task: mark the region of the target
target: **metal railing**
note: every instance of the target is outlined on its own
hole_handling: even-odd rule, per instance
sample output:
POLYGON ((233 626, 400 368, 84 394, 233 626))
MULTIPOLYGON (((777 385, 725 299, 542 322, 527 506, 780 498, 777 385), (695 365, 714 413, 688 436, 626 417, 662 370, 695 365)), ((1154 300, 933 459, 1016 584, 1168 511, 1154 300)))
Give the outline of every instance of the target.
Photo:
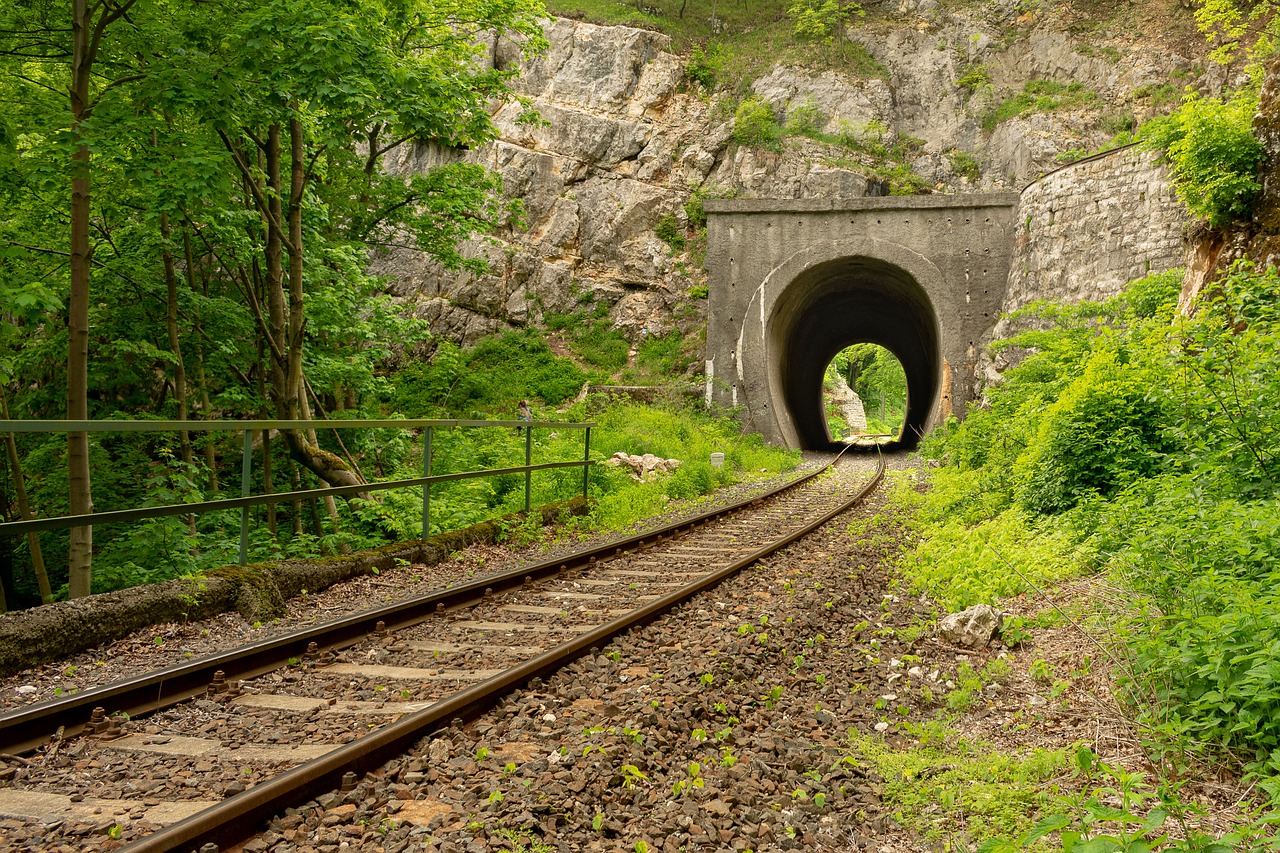
POLYGON ((532 472, 581 466, 583 498, 587 496, 590 466, 590 434, 595 424, 536 421, 422 419, 353 419, 345 420, 79 421, 63 420, 0 420, 0 433, 100 433, 243 432, 240 497, 190 503, 23 520, 0 523, 1 536, 234 509, 241 509, 239 555, 241 565, 247 562, 250 507, 311 499, 330 495, 341 496, 402 488, 422 487, 423 493, 422 532, 424 542, 430 535, 430 490, 433 483, 525 473, 525 512, 531 509, 532 472), (423 477, 256 495, 250 495, 254 435, 266 430, 319 429, 423 429, 423 477), (434 432, 440 428, 514 428, 524 431, 525 465, 445 474, 432 474, 434 432), (534 428, 579 429, 584 431, 583 460, 532 464, 534 428))

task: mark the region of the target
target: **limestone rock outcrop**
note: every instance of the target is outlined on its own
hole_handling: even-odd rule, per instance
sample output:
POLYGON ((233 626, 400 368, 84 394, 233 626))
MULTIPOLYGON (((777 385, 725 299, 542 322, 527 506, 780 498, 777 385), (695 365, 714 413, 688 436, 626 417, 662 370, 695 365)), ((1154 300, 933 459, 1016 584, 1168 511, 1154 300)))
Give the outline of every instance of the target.
MULTIPOLYGON (((869 57, 862 74, 778 66, 750 84, 752 95, 770 105, 783 123, 802 109, 818 124, 808 136, 791 134, 780 153, 738 144, 732 137, 736 99, 727 89, 707 93, 685 76, 685 66, 662 33, 555 18, 547 26, 548 51, 523 65, 517 86, 542 121, 527 124, 523 105, 494 104, 500 139, 473 151, 449 150, 430 144, 407 144, 386 155, 385 165, 403 175, 464 158, 503 174, 505 195, 524 204, 523 224, 507 223, 491 241, 476 241, 464 251, 488 259, 490 270, 482 275, 446 272, 411 248, 390 249, 371 258, 371 271, 387 277, 389 290, 429 321, 435 334, 467 345, 500 330, 539 323, 548 312, 569 313, 604 306, 613 325, 633 337, 696 328, 704 303, 690 295, 705 281, 696 255, 685 254, 671 230, 694 236, 686 206, 692 195, 782 198, 852 197, 887 193, 892 181, 867 152, 889 152, 897 168, 911 170, 919 187, 939 192, 1012 189, 1053 168, 1065 150, 1098 148, 1116 131, 1102 116, 1132 107, 1139 118, 1147 103, 1131 101, 1133 90, 1189 73, 1190 61, 1163 49, 1105 55, 1023 11, 1017 3, 997 4, 981 13, 944 9, 933 0, 901 0, 901 24, 848 31, 869 57), (1077 85, 1077 105, 1014 116, 984 129, 984 119, 1029 81, 1077 85)), ((522 61, 516 47, 498 40, 489 60, 504 69, 522 61)))
POLYGON ((604 463, 613 467, 624 467, 628 468, 633 479, 642 482, 647 482, 660 475, 672 473, 681 465, 681 461, 677 459, 665 459, 650 453, 641 455, 633 454, 628 454, 623 451, 618 451, 604 463))

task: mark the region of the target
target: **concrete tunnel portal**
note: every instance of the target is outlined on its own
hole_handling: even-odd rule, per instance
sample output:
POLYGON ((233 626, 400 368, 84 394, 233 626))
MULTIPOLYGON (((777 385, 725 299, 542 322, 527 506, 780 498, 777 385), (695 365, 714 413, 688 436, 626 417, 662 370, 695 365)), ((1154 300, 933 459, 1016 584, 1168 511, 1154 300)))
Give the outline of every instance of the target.
POLYGON ((942 370, 939 328, 936 314, 927 294, 909 273, 883 260, 864 257, 847 257, 822 263, 801 272, 775 305, 768 326, 775 397, 785 405, 801 449, 827 449, 837 445, 829 435, 822 393, 824 373, 832 358, 845 347, 858 343, 878 344, 891 352, 903 365, 908 387, 904 423, 899 446, 913 447, 925 431, 937 401, 942 370))
POLYGON ((821 387, 826 368, 838 351, 857 342, 882 345, 902 363, 907 381, 906 413, 900 445, 912 446, 933 426, 953 414, 961 417, 973 397, 983 341, 995 324, 1006 290, 1015 238, 1016 193, 991 194, 799 199, 723 199, 706 201, 708 291, 705 402, 739 408, 746 426, 770 442, 799 449, 827 449, 837 445, 828 432, 821 387))

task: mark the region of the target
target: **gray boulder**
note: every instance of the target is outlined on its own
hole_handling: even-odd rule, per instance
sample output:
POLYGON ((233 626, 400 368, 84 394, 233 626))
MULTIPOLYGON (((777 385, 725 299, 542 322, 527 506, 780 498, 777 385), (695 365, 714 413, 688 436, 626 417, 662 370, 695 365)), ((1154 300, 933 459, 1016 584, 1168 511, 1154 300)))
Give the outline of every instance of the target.
POLYGON ((940 638, 952 644, 968 648, 980 648, 986 646, 1002 627, 1004 616, 1002 612, 987 604, 979 604, 957 613, 949 614, 940 621, 937 628, 937 633, 940 638))

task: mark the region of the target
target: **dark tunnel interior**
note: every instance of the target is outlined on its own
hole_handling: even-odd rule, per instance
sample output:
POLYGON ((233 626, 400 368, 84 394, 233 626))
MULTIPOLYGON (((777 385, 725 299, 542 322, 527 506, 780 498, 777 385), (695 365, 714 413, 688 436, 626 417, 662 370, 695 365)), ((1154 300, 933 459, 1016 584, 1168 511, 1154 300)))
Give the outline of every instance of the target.
POLYGON ((826 367, 839 350, 856 343, 874 343, 888 349, 903 363, 908 389, 903 433, 895 447, 913 448, 923 434, 937 398, 941 373, 939 330, 935 312, 921 285, 899 267, 872 258, 850 257, 821 264, 801 273, 777 302, 769 324, 770 352, 774 354, 773 375, 792 417, 802 449, 843 448, 829 436, 822 398, 822 384, 826 367))

